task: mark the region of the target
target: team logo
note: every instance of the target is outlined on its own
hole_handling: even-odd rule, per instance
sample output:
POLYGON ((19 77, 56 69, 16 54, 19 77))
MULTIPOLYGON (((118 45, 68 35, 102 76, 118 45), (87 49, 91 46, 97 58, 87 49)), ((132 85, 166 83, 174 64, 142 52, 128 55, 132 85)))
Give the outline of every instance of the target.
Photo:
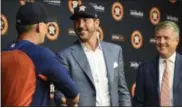
POLYGON ((176 0, 168 0, 172 3, 176 3, 176 0))
POLYGON ((76 36, 76 31, 75 33, 74 29, 70 28, 68 28, 68 35, 76 36))
POLYGON ((7 33, 8 27, 8 22, 6 17, 2 14, 1 15, 1 24, 0 22, 1 26, 1 36, 5 35, 6 31, 7 33))
POLYGON ((131 89, 131 94, 133 98, 135 94, 136 83, 134 82, 131 89))
POLYGON ((141 47, 143 42, 143 39, 141 33, 137 30, 136 30, 132 33, 131 38, 131 42, 133 47, 137 49, 141 47))
POLYGON ((47 34, 47 38, 52 41, 57 39, 59 35, 59 27, 57 23, 55 22, 51 22, 47 24, 48 28, 47 34))
POLYGON ((97 30, 97 35, 101 41, 102 40, 104 39, 104 35, 103 30, 100 26, 97 30))
POLYGON ((51 5, 61 6, 61 0, 43 0, 43 2, 45 2, 51 5))
POLYGON ((71 13, 73 14, 74 12, 74 8, 75 8, 83 3, 82 2, 81 0, 68 0, 68 7, 71 13))
POLYGON ((149 42, 152 44, 155 44, 156 42, 155 38, 150 38, 149 42))
POLYGON ((119 2, 115 2, 114 4, 113 2, 111 13, 112 13, 112 17, 117 21, 119 21, 123 18, 124 12, 122 4, 119 2))
POLYGON ((130 61, 130 67, 136 69, 137 69, 140 63, 141 62, 134 61, 130 61))
POLYGON ((34 2, 36 0, 19 0, 20 4, 23 5, 27 2, 34 2))
POLYGON ((124 40, 124 36, 119 34, 112 34, 112 40, 114 41, 118 41, 123 42, 124 40))
POLYGON ((160 12, 158 8, 154 7, 150 10, 150 20, 152 24, 156 25, 160 20, 160 12))

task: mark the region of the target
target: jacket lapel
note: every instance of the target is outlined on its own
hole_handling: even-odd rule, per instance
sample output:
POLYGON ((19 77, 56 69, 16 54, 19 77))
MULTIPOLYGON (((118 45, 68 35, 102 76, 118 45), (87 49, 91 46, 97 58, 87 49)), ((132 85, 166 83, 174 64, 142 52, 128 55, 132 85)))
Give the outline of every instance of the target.
POLYGON ((100 43, 102 47, 104 58, 106 65, 107 73, 110 84, 113 80, 113 72, 114 74, 113 69, 114 69, 113 66, 113 59, 111 58, 114 58, 110 56, 112 56, 112 52, 111 54, 112 50, 111 52, 110 50, 105 43, 101 41, 101 43, 100 43))
POLYGON ((157 56, 154 60, 151 68, 152 72, 151 70, 152 74, 152 77, 151 77, 156 90, 158 97, 159 100, 160 89, 159 86, 159 56, 157 56))
POLYGON ((173 93, 174 93, 180 79, 180 78, 182 75, 181 73, 182 69, 180 66, 182 66, 182 59, 178 53, 176 53, 176 57, 175 64, 174 73, 173 86, 173 93))
POLYGON ((79 40, 74 48, 73 47, 72 54, 73 56, 83 71, 90 80, 94 86, 94 82, 90 67, 85 54, 80 44, 79 45, 79 40))

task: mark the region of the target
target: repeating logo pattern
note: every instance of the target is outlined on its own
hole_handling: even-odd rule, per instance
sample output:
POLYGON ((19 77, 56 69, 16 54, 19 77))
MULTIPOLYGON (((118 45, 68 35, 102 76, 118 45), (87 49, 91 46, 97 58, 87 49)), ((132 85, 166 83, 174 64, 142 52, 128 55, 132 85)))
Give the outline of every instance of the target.
POLYGON ((176 0, 168 0, 172 3, 176 3, 176 0))
POLYGON ((143 38, 140 32, 141 31, 135 30, 131 35, 131 42, 132 46, 136 49, 138 49, 142 46, 143 42, 143 38))
POLYGON ((124 12, 122 4, 119 2, 114 2, 112 6, 111 13, 112 13, 112 17, 117 21, 119 21, 123 18, 124 12))
POLYGON ((73 14, 74 12, 74 8, 75 8, 83 3, 82 2, 81 0, 68 0, 68 7, 71 13, 73 14))
POLYGON ((48 39, 52 41, 57 39, 59 35, 59 27, 57 23, 55 22, 51 22, 47 24, 48 28, 47 33, 47 35, 46 35, 48 39))
POLYGON ((150 11, 150 20, 152 24, 156 25, 160 20, 160 12, 158 8, 157 7, 153 7, 150 11))
POLYGON ((35 0, 19 0, 20 4, 23 5, 27 2, 35 2, 35 0))
POLYGON ((1 14, 0 18, 1 16, 1 24, 0 22, 1 26, 0 25, 1 28, 1 36, 5 35, 8 29, 8 21, 6 17, 2 14, 1 14))
POLYGON ((131 94, 133 98, 135 94, 136 83, 134 82, 131 88, 131 94))
POLYGON ((119 34, 112 34, 112 39, 113 41, 117 41, 124 42, 125 39, 123 35, 119 34))

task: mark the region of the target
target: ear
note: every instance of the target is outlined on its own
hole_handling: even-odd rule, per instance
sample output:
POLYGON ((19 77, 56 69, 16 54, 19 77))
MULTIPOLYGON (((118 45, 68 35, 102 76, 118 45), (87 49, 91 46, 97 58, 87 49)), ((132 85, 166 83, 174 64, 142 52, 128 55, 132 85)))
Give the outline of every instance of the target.
POLYGON ((36 23, 36 32, 38 32, 39 34, 40 30, 40 26, 41 26, 39 22, 37 25, 36 23))
POLYGON ((178 45, 180 41, 180 37, 179 39, 180 35, 178 38, 177 36, 177 40, 178 44, 177 42, 178 45))
POLYGON ((95 23, 98 28, 100 24, 100 21, 97 17, 97 19, 95 19, 95 23))

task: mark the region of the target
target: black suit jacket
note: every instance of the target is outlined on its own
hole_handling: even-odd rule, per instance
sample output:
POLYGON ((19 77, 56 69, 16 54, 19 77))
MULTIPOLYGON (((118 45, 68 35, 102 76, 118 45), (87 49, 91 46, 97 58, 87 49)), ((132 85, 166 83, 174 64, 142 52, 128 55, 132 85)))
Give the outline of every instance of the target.
MULTIPOLYGON (((134 100, 133 102, 134 106, 160 106, 159 101, 160 92, 159 87, 159 56, 157 56, 154 60, 142 63, 140 65, 138 69, 138 71, 136 81, 136 86, 134 100)), ((173 84, 173 106, 182 106, 182 55, 176 53, 176 57, 174 73, 173 84)))

